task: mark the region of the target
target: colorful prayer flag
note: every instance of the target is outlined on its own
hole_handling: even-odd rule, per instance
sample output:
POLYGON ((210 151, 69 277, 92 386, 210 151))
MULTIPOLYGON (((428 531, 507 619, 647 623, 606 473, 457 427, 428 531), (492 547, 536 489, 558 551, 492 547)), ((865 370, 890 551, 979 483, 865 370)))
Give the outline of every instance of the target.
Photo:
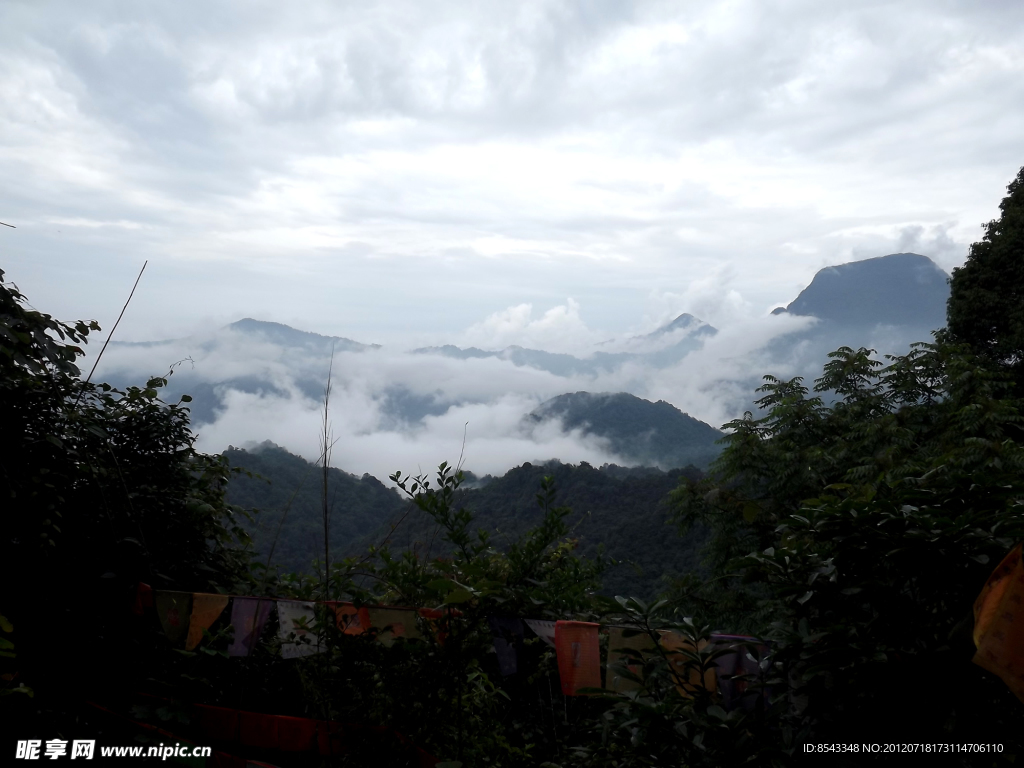
POLYGON ((1016 696, 1024 702, 1024 564, 1022 560, 1022 545, 1018 544, 1003 560, 988 579, 974 605, 975 626, 973 635, 977 651, 973 659, 974 663, 1000 677, 1016 696))
POLYGON ((657 651, 654 641, 645 633, 633 629, 631 636, 625 636, 628 627, 611 627, 609 632, 607 666, 605 680, 605 688, 615 692, 621 692, 637 690, 642 686, 637 682, 630 679, 622 673, 626 670, 638 677, 642 677, 643 664, 646 659, 657 651), (623 652, 627 650, 632 650, 641 653, 641 660, 623 652))
POLYGON ((601 688, 601 665, 600 660, 599 625, 591 622, 557 621, 555 625, 555 645, 559 672, 563 694, 569 696, 579 695, 579 690, 583 688, 601 688))
POLYGON ((555 647, 555 622, 553 621, 524 619, 525 622, 535 634, 551 647, 555 647))
POLYGON ((318 652, 318 639, 312 628, 315 622, 313 604, 308 602, 282 600, 277 602, 278 614, 280 623, 279 634, 281 641, 281 653, 283 658, 288 659, 306 656, 318 652), (302 625, 310 629, 301 629, 302 625))
POLYGON ((422 633, 418 629, 416 621, 417 611, 412 609, 369 607, 370 625, 378 630, 377 640, 389 648, 397 637, 403 637, 407 639, 423 639, 422 633))
MULTIPOLYGON (((716 660, 718 680, 718 687, 722 695, 722 704, 725 709, 730 710, 738 706, 749 711, 755 707, 758 697, 746 693, 748 688, 761 677, 761 662, 768 657, 770 651, 767 645, 757 638, 743 635, 712 634, 710 638, 716 649, 731 648, 733 652, 722 656, 716 660)), ((762 697, 767 697, 767 691, 762 691, 762 697)))
POLYGON ((138 582, 136 588, 132 610, 135 615, 143 616, 145 609, 153 606, 153 591, 149 584, 138 582))
POLYGON ((193 594, 191 617, 185 647, 189 651, 194 650, 202 640, 204 630, 209 629, 228 605, 229 597, 225 595, 198 593, 193 594))
POLYGON ((338 629, 345 635, 359 635, 369 630, 371 623, 368 609, 364 606, 357 608, 353 603, 332 601, 327 603, 335 612, 338 629))
POLYGON ((708 640, 700 639, 695 648, 691 638, 675 630, 660 630, 661 646, 666 650, 678 693, 685 698, 691 698, 702 689, 712 693, 716 691, 716 668, 712 666, 705 670, 702 678, 698 654, 708 646, 708 640))
POLYGON ((510 617, 489 617, 488 621, 493 635, 493 643, 501 674, 505 676, 516 674, 518 667, 518 650, 523 640, 524 632, 522 623, 518 618, 510 617))
POLYGON ((418 613, 419 617, 425 620, 430 629, 434 633, 439 644, 444 645, 448 635, 452 628, 452 622, 454 618, 463 616, 462 612, 457 609, 450 607, 443 608, 419 608, 418 613))
POLYGON ((192 607, 192 593, 159 590, 155 592, 154 603, 161 626, 173 646, 178 646, 187 635, 192 607))
POLYGON ((248 656, 259 640, 274 604, 274 600, 267 598, 243 597, 234 597, 232 604, 231 623, 234 629, 234 638, 228 649, 229 656, 235 657, 248 656))

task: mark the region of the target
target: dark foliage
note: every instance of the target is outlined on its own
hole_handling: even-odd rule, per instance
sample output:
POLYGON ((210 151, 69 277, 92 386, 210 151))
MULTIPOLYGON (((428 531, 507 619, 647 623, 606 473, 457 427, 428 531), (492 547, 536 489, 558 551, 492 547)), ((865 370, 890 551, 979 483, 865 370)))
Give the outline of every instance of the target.
POLYGON ((982 357, 1013 370, 1019 390, 1024 392, 1024 166, 1008 187, 1008 195, 1000 202, 1001 217, 987 224, 983 240, 972 245, 966 264, 953 270, 950 283, 951 291, 947 311, 949 336, 951 340, 969 344, 982 357))
MULTIPOLYGON (((254 554, 264 563, 275 540, 273 562, 285 573, 310 573, 313 562, 323 550, 321 479, 314 465, 278 446, 268 443, 251 451, 231 447, 223 453, 230 466, 244 469, 251 473, 234 473, 226 489, 229 503, 262 511, 250 527, 254 554)), ((401 519, 409 510, 409 503, 370 474, 359 478, 335 468, 329 468, 329 505, 331 512, 330 550, 342 558, 364 552, 368 544, 379 543, 387 536, 391 524, 401 519)))
POLYGON ((100 330, 95 323, 64 324, 28 307, 15 286, 0 285, 0 497, 4 512, 4 534, 0 539, 0 584, 3 588, 2 611, 14 627, 17 640, 17 679, 30 686, 52 707, 90 691, 129 684, 140 673, 154 637, 131 632, 128 600, 135 583, 143 580, 157 587, 204 591, 226 591, 247 572, 247 558, 235 545, 246 538, 237 510, 223 501, 228 469, 223 459, 195 452, 186 409, 181 403, 165 404, 158 397, 163 378, 121 391, 84 382, 75 363, 90 332, 100 330))
POLYGON ((972 664, 971 607, 992 568, 1024 534, 1024 449, 1020 441, 1020 402, 1011 398, 1005 375, 987 370, 961 347, 919 345, 909 356, 894 358, 884 367, 864 350, 841 349, 833 354, 812 396, 799 380, 767 379, 760 404, 766 415, 733 421, 726 449, 709 480, 682 486, 675 496, 682 523, 700 521, 712 527, 713 580, 683 586, 683 594, 709 622, 748 630, 775 640, 792 707, 779 718, 803 738, 815 741, 866 739, 998 741, 1020 754, 1019 724, 1024 708, 999 680, 972 664), (824 394, 839 398, 830 408, 821 403, 824 394))
MULTIPOLYGON (((488 531, 495 546, 503 551, 542 519, 534 497, 545 475, 553 478, 556 490, 555 503, 573 510, 567 521, 581 556, 596 557, 599 550, 619 564, 607 567, 601 592, 608 595, 621 594, 653 597, 665 587, 664 577, 700 570, 699 550, 705 540, 700 529, 680 538, 670 530, 667 497, 684 476, 697 480, 702 474, 693 467, 663 472, 654 468, 595 467, 554 462, 543 464, 525 464, 478 488, 460 487, 457 502, 474 511, 472 529, 488 531)), ((265 561, 285 509, 289 510, 276 545, 274 560, 285 572, 310 573, 315 552, 321 551, 320 494, 311 464, 277 446, 265 445, 257 451, 230 450, 224 453, 231 465, 250 470, 254 476, 234 475, 228 487, 228 500, 235 504, 264 510, 251 532, 257 557, 265 561)), ((438 524, 424 515, 409 515, 410 505, 370 475, 358 478, 335 469, 330 470, 331 549, 346 557, 387 540, 394 549, 414 549, 426 558, 445 553, 445 545, 438 524)))

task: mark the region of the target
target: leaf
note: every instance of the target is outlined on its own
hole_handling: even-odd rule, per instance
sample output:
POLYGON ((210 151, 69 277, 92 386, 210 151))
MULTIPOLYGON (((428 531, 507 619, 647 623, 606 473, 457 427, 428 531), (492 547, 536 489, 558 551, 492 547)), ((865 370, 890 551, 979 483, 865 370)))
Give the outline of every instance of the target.
POLYGON ((464 588, 458 588, 449 593, 445 599, 446 604, 458 604, 467 602, 473 599, 474 595, 464 588))
POLYGON ((447 593, 456 589, 457 585, 452 581, 448 579, 434 579, 426 584, 426 588, 433 591, 441 593, 447 593))
POLYGON ((718 705, 710 705, 707 710, 707 714, 712 717, 714 717, 723 721, 727 720, 728 714, 723 708, 718 705))
POLYGON ((813 595, 815 591, 808 591, 803 595, 796 601, 802 605, 807 602, 813 595))

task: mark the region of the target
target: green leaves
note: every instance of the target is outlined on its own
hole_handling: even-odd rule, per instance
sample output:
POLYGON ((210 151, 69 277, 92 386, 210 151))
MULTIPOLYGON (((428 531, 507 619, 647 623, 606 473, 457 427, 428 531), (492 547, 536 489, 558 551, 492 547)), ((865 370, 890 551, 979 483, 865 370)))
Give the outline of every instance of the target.
MULTIPOLYGON (((730 425, 734 430, 710 480, 681 487, 673 496, 680 525, 706 524, 714 532, 709 552, 713 578, 693 592, 715 624, 770 633, 793 676, 793 697, 806 698, 823 724, 845 708, 871 709, 885 704, 864 680, 890 672, 865 670, 901 659, 929 658, 948 646, 951 631, 969 610, 993 563, 1024 536, 1024 457, 1019 400, 1009 398, 1005 375, 985 368, 964 348, 945 344, 917 344, 906 356, 889 358, 886 365, 872 358, 870 350, 843 348, 832 353, 814 389, 837 398, 830 407, 809 394, 798 378, 787 382, 765 376, 760 417, 749 414, 730 425)), ((934 715, 939 723, 951 716, 948 712, 934 715)))
POLYGON ((988 222, 983 240, 972 244, 966 264, 953 270, 947 307, 949 340, 968 344, 977 354, 1010 371, 1020 387, 1024 381, 1024 272, 1021 268, 1021 254, 1024 249, 1024 167, 1006 189, 1008 194, 1000 204, 1001 214, 999 219, 988 222))

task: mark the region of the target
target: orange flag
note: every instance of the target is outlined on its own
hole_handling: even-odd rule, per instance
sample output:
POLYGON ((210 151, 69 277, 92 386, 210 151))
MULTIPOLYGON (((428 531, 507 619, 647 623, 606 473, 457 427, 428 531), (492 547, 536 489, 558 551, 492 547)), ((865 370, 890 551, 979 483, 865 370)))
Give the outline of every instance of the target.
POLYGON ((195 593, 193 596, 191 617, 185 649, 190 651, 197 647, 202 639, 204 629, 209 629, 229 603, 229 597, 225 595, 195 593))
POLYGON ((332 601, 327 604, 335 611, 338 630, 347 635, 359 635, 369 630, 371 626, 371 622, 368 608, 364 607, 356 608, 354 604, 347 602, 332 601))
POLYGON ((974 605, 975 626, 974 631, 974 640, 977 650, 973 662, 1000 677, 1019 698, 1024 702, 1024 565, 1022 561, 1022 545, 1019 544, 1006 556, 987 581, 974 605))
POLYGON ((578 691, 583 688, 601 688, 601 670, 599 636, 599 624, 587 622, 569 621, 557 621, 555 627, 555 647, 563 695, 571 696, 580 695, 578 691))

